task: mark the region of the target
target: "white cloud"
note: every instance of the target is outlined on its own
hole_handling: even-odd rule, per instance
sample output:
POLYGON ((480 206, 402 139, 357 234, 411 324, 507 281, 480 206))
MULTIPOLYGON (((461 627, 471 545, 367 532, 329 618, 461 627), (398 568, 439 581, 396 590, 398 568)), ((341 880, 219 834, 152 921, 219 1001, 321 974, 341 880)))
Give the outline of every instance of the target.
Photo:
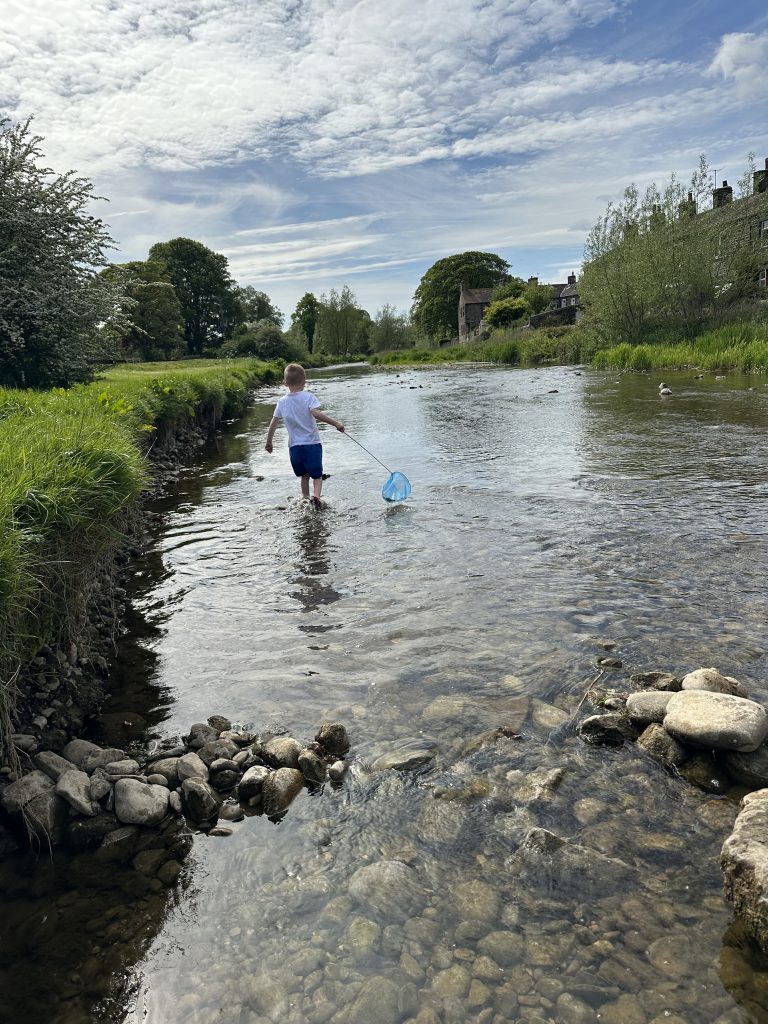
POLYGON ((734 80, 739 90, 745 93, 750 92, 754 95, 759 92, 759 83, 763 82, 768 72, 768 32, 762 34, 748 33, 731 33, 723 36, 715 56, 710 66, 710 72, 721 75, 726 80, 734 80))

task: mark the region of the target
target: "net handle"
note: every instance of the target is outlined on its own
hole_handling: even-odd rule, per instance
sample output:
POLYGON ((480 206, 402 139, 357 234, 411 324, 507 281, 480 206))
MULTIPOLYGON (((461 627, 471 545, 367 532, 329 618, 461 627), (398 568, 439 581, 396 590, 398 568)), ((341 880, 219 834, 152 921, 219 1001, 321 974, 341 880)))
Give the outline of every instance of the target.
POLYGON ((376 456, 371 452, 354 437, 345 430, 344 432, 345 436, 351 440, 361 448, 376 461, 392 476, 393 471, 388 467, 376 456))

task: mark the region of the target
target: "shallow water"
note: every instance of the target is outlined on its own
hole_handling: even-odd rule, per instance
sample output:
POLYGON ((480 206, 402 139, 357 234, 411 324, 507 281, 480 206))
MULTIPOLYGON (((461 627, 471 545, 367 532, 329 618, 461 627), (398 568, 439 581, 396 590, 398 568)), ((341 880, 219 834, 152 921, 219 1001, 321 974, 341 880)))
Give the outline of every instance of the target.
POLYGON ((255 408, 206 448, 157 511, 163 513, 136 571, 136 616, 122 646, 120 695, 106 709, 102 737, 123 744, 145 732, 162 739, 214 714, 310 740, 322 720, 339 720, 348 727, 355 767, 342 785, 301 794, 279 825, 254 815, 228 838, 199 837, 174 894, 134 894, 130 878, 96 874, 84 858, 15 872, 6 917, 22 929, 26 962, 0 966, 28 1020, 352 1024, 414 1018, 433 1009, 439 1021, 768 1022, 768 968, 731 925, 717 861, 739 794, 717 798, 661 771, 629 745, 619 750, 590 748, 575 739, 569 720, 607 650, 624 662, 600 684, 604 692, 625 687, 631 672, 713 665, 739 678, 757 698, 768 698, 766 503, 768 389, 760 379, 669 379, 673 396, 662 399, 655 380, 562 368, 530 371, 469 367, 401 372, 349 369, 318 374, 314 388, 325 409, 389 467, 408 475, 414 491, 406 505, 388 506, 379 494, 387 473, 356 444, 324 428, 327 506, 319 515, 297 501, 281 433, 271 457, 262 448, 277 389, 265 389, 255 408), (523 869, 516 851, 529 828, 540 826, 632 868, 629 876, 594 857, 592 868, 576 875, 523 869), (408 883, 372 905, 350 881, 362 866, 395 859, 407 866, 408 883), (433 745, 437 758, 415 773, 371 772, 377 757, 405 744, 433 745), (505 725, 520 737, 480 747, 476 737, 505 725), (40 1018, 29 1015, 30 989, 52 978, 50 998, 32 1000, 40 1018))

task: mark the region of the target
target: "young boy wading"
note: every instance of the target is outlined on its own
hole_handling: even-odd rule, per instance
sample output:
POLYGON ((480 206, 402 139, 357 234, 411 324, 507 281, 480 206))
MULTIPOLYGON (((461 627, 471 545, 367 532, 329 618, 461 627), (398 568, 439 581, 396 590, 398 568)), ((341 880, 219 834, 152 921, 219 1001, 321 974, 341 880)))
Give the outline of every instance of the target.
POLYGON ((320 411, 318 398, 310 392, 304 390, 306 381, 305 372, 301 365, 293 363, 285 367, 283 384, 289 389, 289 394, 279 399, 269 426, 265 447, 268 453, 272 453, 274 432, 282 419, 288 431, 290 461, 296 476, 300 477, 302 497, 310 500, 309 479, 313 481, 313 494, 311 500, 317 510, 321 507, 320 499, 323 481, 322 448, 316 421, 327 423, 343 433, 345 428, 341 422, 328 416, 320 411))

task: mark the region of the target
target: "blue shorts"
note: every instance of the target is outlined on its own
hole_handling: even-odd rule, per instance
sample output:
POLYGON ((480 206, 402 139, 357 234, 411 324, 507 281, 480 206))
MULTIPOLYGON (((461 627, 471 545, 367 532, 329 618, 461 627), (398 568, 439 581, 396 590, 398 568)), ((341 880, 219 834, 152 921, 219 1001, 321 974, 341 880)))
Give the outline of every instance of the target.
POLYGON ((298 445, 289 447, 289 456, 295 475, 299 477, 307 475, 314 479, 321 478, 323 474, 322 459, 322 443, 298 445))

